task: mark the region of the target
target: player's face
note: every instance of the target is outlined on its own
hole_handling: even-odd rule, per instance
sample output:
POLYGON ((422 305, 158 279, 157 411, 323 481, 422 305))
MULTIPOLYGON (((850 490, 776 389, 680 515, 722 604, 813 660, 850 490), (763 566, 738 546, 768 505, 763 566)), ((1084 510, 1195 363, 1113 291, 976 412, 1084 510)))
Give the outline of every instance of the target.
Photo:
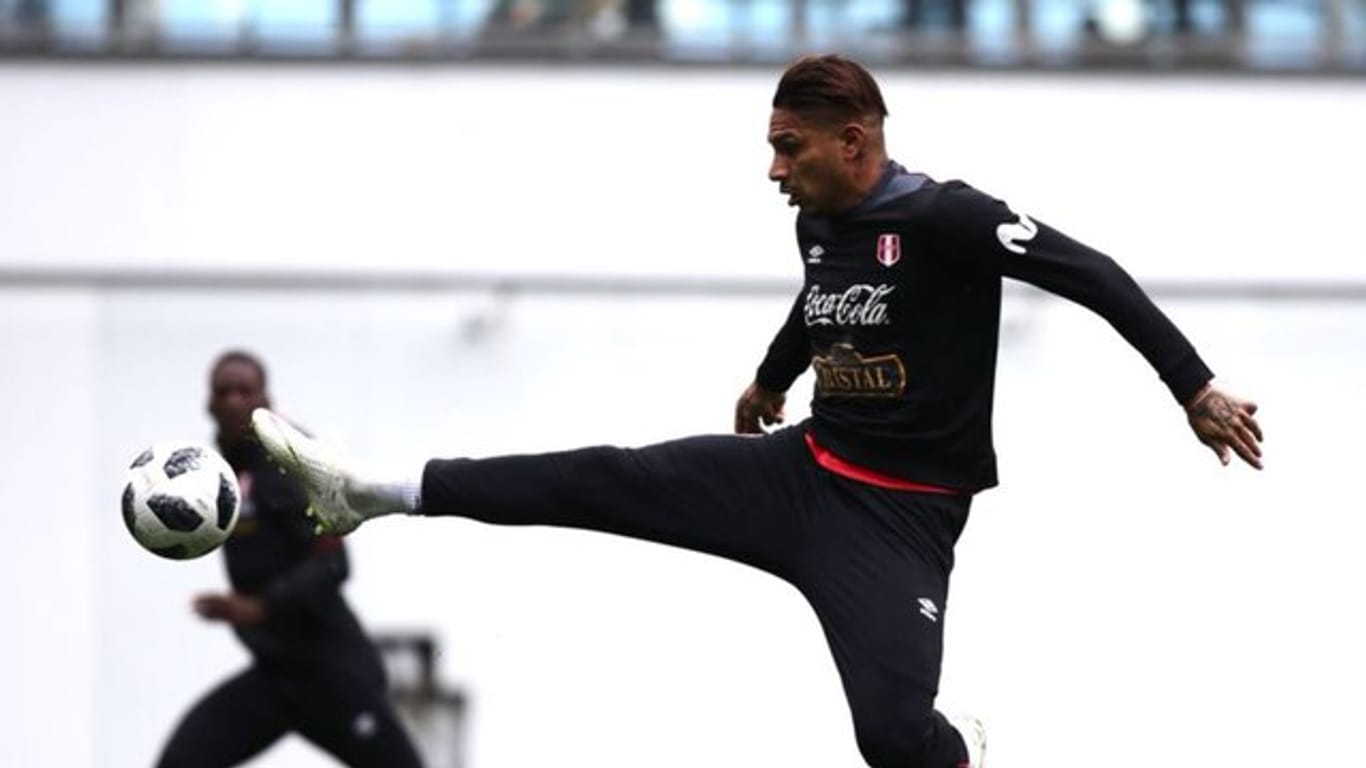
POLYGON ((216 423, 220 436, 227 441, 236 441, 246 436, 252 411, 259 407, 268 407, 268 401, 260 375, 256 367, 243 361, 229 360, 220 365, 213 373, 210 384, 209 412, 216 423))
POLYGON ((841 137, 839 128, 786 109, 774 108, 770 119, 768 141, 774 152, 768 178, 778 183, 780 192, 788 196, 788 203, 809 215, 826 215, 840 212, 847 203, 851 186, 850 169, 846 162, 848 147, 841 137))

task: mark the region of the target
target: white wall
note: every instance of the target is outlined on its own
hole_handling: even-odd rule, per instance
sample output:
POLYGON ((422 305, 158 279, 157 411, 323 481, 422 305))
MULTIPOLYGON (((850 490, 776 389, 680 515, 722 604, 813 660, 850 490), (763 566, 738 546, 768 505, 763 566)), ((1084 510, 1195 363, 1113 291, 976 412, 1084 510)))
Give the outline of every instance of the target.
MULTIPOLYGON (((0 71, 1 265, 48 265, 422 267, 465 271, 754 275, 790 275, 790 215, 765 177, 767 107, 776 74, 606 70, 116 68, 13 66, 0 71)), ((889 145, 895 158, 941 177, 962 177, 1124 259, 1144 277, 1318 278, 1366 276, 1366 245, 1356 227, 1366 203, 1366 86, 1362 81, 1102 79, 887 74, 882 80, 892 112, 889 145)))
MULTIPOLYGON (((1260 400, 1269 439, 1267 472, 1222 468, 1192 439, 1159 382, 1104 324, 1069 304, 1012 297, 999 378, 997 432, 1004 486, 981 497, 960 549, 944 679, 945 700, 990 719, 995 763, 1060 766, 1366 764, 1366 499, 1354 481, 1366 461, 1358 397, 1366 378, 1366 306, 1173 302, 1167 307, 1231 388, 1260 400)), ((190 595, 224 585, 217 559, 171 564, 146 555, 129 541, 114 510, 120 470, 145 442, 169 435, 205 435, 203 368, 222 346, 245 343, 265 354, 282 409, 366 459, 413 466, 427 456, 541 450, 599 442, 634 444, 727 427, 730 406, 787 306, 782 298, 528 297, 504 304, 474 293, 276 293, 0 289, 0 501, 11 524, 0 543, 1 738, 16 765, 146 765, 179 712, 244 657, 228 635, 189 616, 190 595)), ((0 265, 324 266, 342 253, 339 266, 794 277, 789 214, 762 181, 765 77, 703 73, 625 77, 470 71, 58 70, 0 69, 0 265), (606 211, 623 227, 597 252, 582 249, 606 211), (468 108, 496 95, 506 120, 486 125, 468 108), (530 184, 546 195, 507 210, 492 203, 530 184), (343 146, 361 148, 347 174, 322 172, 343 146), (604 96, 581 108, 564 105, 584 92, 604 96), (429 91, 468 94, 438 102, 429 91)), ((498 529, 465 521, 386 520, 351 539, 356 575, 348 592, 372 628, 432 627, 447 643, 441 672, 475 696, 475 767, 857 765, 851 727, 817 626, 795 592, 765 575, 718 560, 590 533, 498 529)), ((887 78, 899 145, 940 175, 965 175, 1112 251, 1143 276, 1317 276, 1361 279, 1361 244, 1351 234, 1366 206, 1362 93, 1345 84, 1078 80, 1031 79, 887 78), (983 115, 1018 114, 1041 102, 1049 125, 1019 121, 1029 141, 964 142, 983 115), (913 123, 917 106, 942 116, 943 126, 913 123), (1283 247, 1300 230, 1322 247, 1283 247)), ((260 764, 310 767, 327 763, 295 743, 260 764)))

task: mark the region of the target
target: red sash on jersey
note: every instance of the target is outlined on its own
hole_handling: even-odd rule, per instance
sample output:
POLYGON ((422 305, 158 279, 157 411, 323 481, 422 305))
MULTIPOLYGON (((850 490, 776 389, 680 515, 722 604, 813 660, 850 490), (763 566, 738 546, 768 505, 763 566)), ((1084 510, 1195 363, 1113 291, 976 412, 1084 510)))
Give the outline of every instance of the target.
POLYGON ((818 444, 811 432, 805 432, 805 441, 817 463, 828 471, 856 481, 887 489, 953 495, 963 495, 958 491, 943 487, 918 483, 895 477, 852 464, 836 456, 818 444))

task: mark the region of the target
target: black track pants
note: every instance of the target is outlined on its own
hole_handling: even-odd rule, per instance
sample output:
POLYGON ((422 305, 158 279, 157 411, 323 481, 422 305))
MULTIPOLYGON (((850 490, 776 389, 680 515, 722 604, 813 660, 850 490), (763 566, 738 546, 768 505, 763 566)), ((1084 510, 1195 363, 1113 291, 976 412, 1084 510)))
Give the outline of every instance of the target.
POLYGON ((538 455, 430 461, 424 472, 420 513, 428 516, 457 515, 497 524, 559 526, 603 531, 709 553, 755 566, 790 582, 803 593, 816 612, 834 656, 852 712, 859 748, 869 764, 878 768, 955 768, 967 758, 960 736, 933 708, 941 666, 943 621, 954 544, 966 520, 970 501, 967 497, 885 490, 829 473, 814 462, 798 427, 763 437, 719 436, 694 437, 636 449, 601 447, 538 455))
POLYGON ((352 768, 418 768, 422 762, 381 689, 344 680, 341 676, 312 673, 300 675, 267 671, 253 665, 212 690, 184 716, 168 742, 157 764, 158 768, 225 768, 242 764, 292 730, 352 768))

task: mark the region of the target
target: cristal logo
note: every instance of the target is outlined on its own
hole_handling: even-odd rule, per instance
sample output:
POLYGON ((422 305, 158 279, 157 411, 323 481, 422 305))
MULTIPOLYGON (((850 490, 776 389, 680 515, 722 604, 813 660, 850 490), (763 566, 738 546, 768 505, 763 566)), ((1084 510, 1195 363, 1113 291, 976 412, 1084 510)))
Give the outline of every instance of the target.
POLYGON ((885 285, 856 284, 839 293, 823 293, 819 285, 812 285, 806 295, 804 311, 805 322, 807 326, 818 325, 876 326, 890 324, 887 296, 894 291, 895 286, 885 285))

